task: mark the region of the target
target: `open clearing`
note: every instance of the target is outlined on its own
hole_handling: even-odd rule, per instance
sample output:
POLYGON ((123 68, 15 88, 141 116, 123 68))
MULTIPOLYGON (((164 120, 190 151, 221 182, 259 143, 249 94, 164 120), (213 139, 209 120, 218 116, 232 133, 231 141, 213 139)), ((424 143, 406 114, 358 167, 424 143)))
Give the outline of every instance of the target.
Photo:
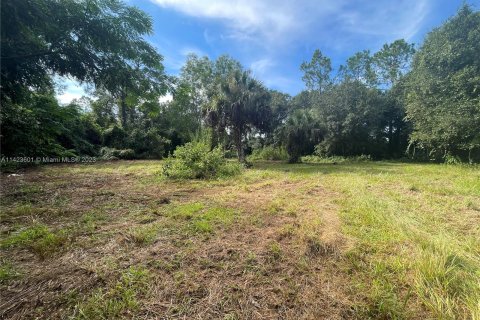
POLYGON ((287 165, 280 163, 257 163, 240 176, 226 180, 173 182, 160 179, 161 161, 123 161, 88 165, 54 165, 30 169, 18 176, 3 175, 0 245, 0 318, 13 319, 101 319, 105 318, 166 319, 348 319, 352 318, 463 319, 480 319, 480 171, 478 167, 380 162, 287 165))

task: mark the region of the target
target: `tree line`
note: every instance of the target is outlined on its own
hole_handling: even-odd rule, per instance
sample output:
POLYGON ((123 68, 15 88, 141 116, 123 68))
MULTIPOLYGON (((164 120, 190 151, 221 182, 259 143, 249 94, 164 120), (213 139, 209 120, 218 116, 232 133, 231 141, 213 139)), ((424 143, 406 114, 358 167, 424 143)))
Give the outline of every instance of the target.
POLYGON ((253 150, 271 147, 286 150, 289 162, 298 162, 303 155, 315 154, 322 157, 367 155, 375 159, 396 159, 408 157, 419 160, 479 162, 480 156, 480 12, 465 4, 446 22, 429 33, 419 47, 400 39, 386 44, 376 52, 365 50, 355 54, 334 71, 330 59, 317 49, 310 60, 300 65, 306 89, 294 96, 268 89, 237 61, 228 55, 223 55, 214 60, 190 54, 178 76, 166 75, 161 54, 145 40, 145 36, 152 33, 152 19, 146 13, 119 0, 60 1, 48 0, 6 0, 1 2, 1 156, 61 156, 84 155, 100 156, 106 159, 123 158, 162 158, 173 152, 175 148, 208 133, 210 148, 220 147, 228 154, 235 154, 242 163, 253 150), (55 76, 70 77, 91 86, 91 95, 62 106, 55 97, 55 76), (160 102, 167 92, 172 94, 172 101, 160 102))

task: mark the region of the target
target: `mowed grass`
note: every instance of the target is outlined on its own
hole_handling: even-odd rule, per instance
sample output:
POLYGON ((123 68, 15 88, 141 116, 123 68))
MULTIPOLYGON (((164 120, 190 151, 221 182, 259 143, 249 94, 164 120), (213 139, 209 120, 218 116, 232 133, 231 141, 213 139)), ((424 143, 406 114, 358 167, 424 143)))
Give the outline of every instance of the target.
POLYGON ((161 161, 122 161, 90 165, 48 166, 31 170, 17 177, 3 177, 0 246, 0 317, 18 319, 27 317, 104 319, 119 318, 259 319, 266 318, 302 319, 480 319, 480 168, 476 166, 454 166, 389 162, 344 162, 337 164, 302 164, 292 165, 276 162, 259 162, 236 178, 208 181, 168 181, 159 176, 161 161))

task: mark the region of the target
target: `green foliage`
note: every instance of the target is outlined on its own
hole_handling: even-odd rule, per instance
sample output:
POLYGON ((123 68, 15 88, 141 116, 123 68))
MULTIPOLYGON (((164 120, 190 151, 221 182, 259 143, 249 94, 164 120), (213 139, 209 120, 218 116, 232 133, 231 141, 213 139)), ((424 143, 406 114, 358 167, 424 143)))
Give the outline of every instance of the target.
POLYGON ((238 160, 243 163, 245 159, 244 141, 246 134, 254 128, 261 132, 268 130, 271 117, 270 100, 270 96, 267 90, 246 71, 237 70, 228 75, 226 82, 221 83, 221 89, 218 95, 216 102, 214 115, 219 118, 216 125, 218 130, 221 132, 228 128, 232 132, 233 142, 237 150, 238 160))
MULTIPOLYGON (((2 41, 0 135, 1 151, 3 156, 66 157, 82 155, 100 156, 104 159, 159 159, 191 140, 196 133, 206 129, 210 132, 210 149, 236 150, 239 161, 245 163, 245 154, 254 149, 252 159, 283 159, 286 155, 272 149, 254 150, 266 145, 285 148, 291 163, 315 151, 320 157, 369 155, 374 158, 401 158, 407 149, 414 158, 447 162, 480 161, 480 63, 478 57, 480 38, 480 13, 465 5, 443 25, 429 33, 419 51, 415 53, 414 45, 400 39, 383 45, 378 52, 362 51, 355 53, 334 73, 330 59, 317 49, 310 60, 300 65, 307 89, 294 97, 264 87, 237 61, 224 54, 215 60, 190 54, 178 77, 165 76, 161 55, 143 38, 151 33, 153 22, 146 13, 119 0, 63 1, 42 0, 34 1, 19 0, 1 2, 2 41), (55 98, 54 79, 58 76, 68 77, 93 86, 95 99, 84 98, 62 107, 55 98), (166 103, 160 100, 168 91, 174 98, 166 103)), ((192 165, 169 160, 168 164, 179 176, 208 178, 214 168, 200 169, 192 165)), ((208 161, 231 173, 239 171, 229 164, 217 165, 218 155, 212 155, 208 161)))
POLYGON ((277 148, 273 146, 266 146, 260 149, 254 149, 252 153, 248 158, 248 159, 252 161, 259 160, 287 160, 288 158, 288 154, 285 149, 281 147, 277 148))
POLYGON ((413 124, 413 132, 410 139, 412 145, 425 151, 429 159, 445 160, 448 155, 459 156, 465 160, 480 160, 480 92, 480 60, 477 55, 480 50, 480 12, 475 12, 465 4, 454 17, 448 20, 445 24, 428 34, 423 45, 415 56, 412 71, 408 78, 407 101, 407 117, 413 124))
POLYGON ((104 145, 111 148, 123 149, 124 148, 126 144, 126 140, 128 136, 124 129, 116 125, 115 125, 103 131, 104 145))
MULTIPOLYGON (((158 158, 163 156, 166 141, 158 128, 132 131, 130 127, 139 119, 141 111, 151 117, 151 105, 158 105, 158 97, 166 92, 167 79, 163 73, 162 56, 142 37, 152 31, 152 21, 146 13, 119 0, 105 1, 96 0, 88 1, 53 1, 49 0, 23 1, 6 1, 1 3, 2 56, 1 73, 2 92, 1 97, 1 153, 6 156, 45 156, 56 157, 80 155, 97 155, 104 137, 106 146, 118 149, 134 148, 137 157, 158 158), (95 85, 99 98, 95 101, 84 99, 86 106, 91 105, 91 112, 84 111, 76 102, 61 107, 54 97, 53 76, 64 76, 95 85), (118 120, 122 125, 120 129, 117 125, 118 120)), ((135 125, 142 128, 146 123, 139 121, 135 125)))
POLYGON ((339 71, 341 78, 345 81, 359 81, 363 83, 371 86, 375 86, 377 82, 377 75, 375 71, 374 64, 374 60, 369 50, 365 50, 360 52, 355 53, 353 56, 348 58, 345 65, 340 65, 339 71))
POLYGON ((1 52, 2 60, 1 69, 2 97, 8 97, 15 102, 19 101, 21 89, 28 90, 48 87, 51 83, 49 76, 52 72, 61 75, 69 75, 81 81, 91 82, 98 86, 104 86, 112 93, 120 80, 126 86, 132 86, 134 82, 143 85, 151 73, 160 73, 156 78, 163 75, 162 58, 150 44, 141 37, 152 32, 152 19, 144 12, 119 0, 105 1, 100 0, 82 1, 69 0, 61 1, 40 0, 36 1, 22 1, 1 1, 1 18, 2 40, 1 52), (136 69, 132 68, 133 63, 137 65, 136 69))
POLYGON ((215 148, 211 151, 209 146, 204 142, 190 142, 183 146, 178 147, 173 154, 167 159, 163 166, 162 176, 172 179, 210 179, 220 177, 232 176, 241 173, 241 165, 229 162, 225 159, 223 152, 220 148, 215 148))
POLYGON ((159 159, 163 158, 166 152, 166 147, 169 145, 170 141, 164 137, 163 137, 161 132, 155 127, 148 128, 142 127, 144 128, 137 128, 133 129, 128 138, 127 145, 132 149, 134 154, 136 158, 151 159, 159 159))
POLYGON ((1 113, 1 144, 2 154, 8 156, 33 156, 69 157, 78 154, 94 155, 97 151, 95 145, 100 142, 101 136, 99 128, 92 122, 90 118, 81 113, 78 106, 74 104, 60 106, 51 92, 47 94, 31 94, 24 104, 15 104, 7 98, 2 104, 1 113))
POLYGON ((318 106, 315 111, 318 121, 324 129, 323 138, 316 148, 316 154, 323 156, 339 155, 344 156, 354 156, 363 154, 378 155, 382 155, 385 142, 383 138, 385 129, 382 114, 386 104, 384 96, 377 89, 371 89, 359 82, 355 81, 349 81, 334 86, 320 98, 317 100, 318 106))
POLYGON ((137 226, 129 229, 126 236, 128 241, 130 241, 138 245, 144 245, 152 243, 156 238, 158 234, 159 226, 156 224, 148 224, 146 225, 137 226))
POLYGON ((384 44, 381 50, 374 54, 373 59, 374 67, 376 70, 376 77, 383 86, 391 87, 403 77, 409 70, 411 60, 414 53, 415 53, 414 44, 408 44, 405 40, 401 39, 388 44, 384 44))
POLYGON ((288 119, 281 133, 284 137, 286 150, 289 156, 288 161, 292 163, 298 162, 301 156, 312 153, 316 141, 320 139, 322 135, 322 130, 318 128, 319 126, 316 120, 308 110, 298 109, 288 119))

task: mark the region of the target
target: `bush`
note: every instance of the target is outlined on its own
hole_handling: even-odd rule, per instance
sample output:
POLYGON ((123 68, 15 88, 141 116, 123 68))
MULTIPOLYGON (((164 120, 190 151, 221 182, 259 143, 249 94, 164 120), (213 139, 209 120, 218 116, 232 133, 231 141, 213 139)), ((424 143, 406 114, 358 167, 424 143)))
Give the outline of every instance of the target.
POLYGON ((240 164, 231 162, 227 162, 221 149, 217 148, 210 150, 208 144, 201 142, 192 142, 177 148, 172 156, 167 159, 163 167, 162 175, 172 179, 208 179, 227 176, 232 176, 240 173, 242 168, 240 164))
POLYGON ((106 147, 103 147, 100 151, 101 156, 102 160, 109 160, 128 159, 132 159, 136 156, 135 155, 134 151, 131 149, 118 149, 106 147))
POLYGON ((447 164, 451 165, 460 164, 462 163, 462 159, 461 161, 460 157, 449 154, 447 154, 444 158, 444 163, 447 164))
POLYGON ((254 149, 252 153, 249 157, 250 162, 251 161, 260 160, 288 160, 288 154, 286 150, 282 148, 276 148, 272 146, 266 146, 260 149, 254 149))

